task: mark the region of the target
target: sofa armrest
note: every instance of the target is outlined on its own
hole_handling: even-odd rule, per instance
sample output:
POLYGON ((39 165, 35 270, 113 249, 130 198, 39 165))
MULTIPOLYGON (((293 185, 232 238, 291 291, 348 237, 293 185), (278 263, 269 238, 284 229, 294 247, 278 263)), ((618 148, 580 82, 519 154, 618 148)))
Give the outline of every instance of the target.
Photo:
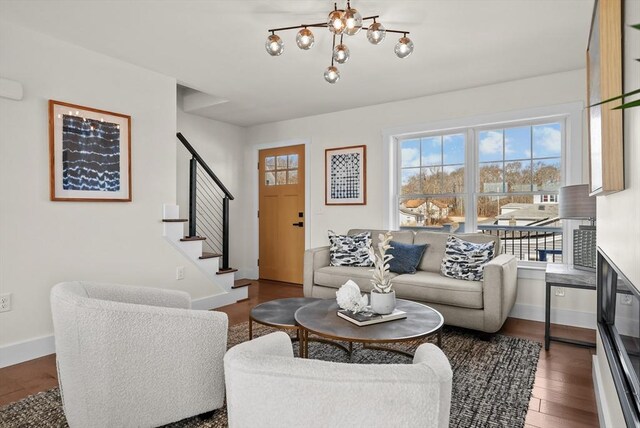
POLYGON ((517 291, 517 260, 514 255, 501 254, 484 266, 483 293, 485 317, 485 332, 495 332, 499 330, 509 314, 515 302, 517 291))
POLYGON ((312 288, 314 284, 314 273, 318 268, 329 266, 330 262, 330 246, 320 247, 306 250, 304 257, 304 267, 303 290, 305 297, 312 297, 312 288))

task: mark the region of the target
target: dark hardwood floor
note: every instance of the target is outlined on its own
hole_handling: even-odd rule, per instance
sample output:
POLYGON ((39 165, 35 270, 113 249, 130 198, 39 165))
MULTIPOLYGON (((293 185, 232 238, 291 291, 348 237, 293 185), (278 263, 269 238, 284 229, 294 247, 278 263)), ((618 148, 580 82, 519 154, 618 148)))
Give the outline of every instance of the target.
MULTIPOLYGON (((593 350, 553 342, 549 351, 541 351, 533 392, 526 420, 526 428, 536 427, 540 428, 555 427, 569 428, 578 427, 598 427, 598 422, 593 384, 591 375, 593 350)), ((0 369, 0 406, 19 400, 37 392, 44 391, 57 386, 57 380, 54 354, 20 364, 0 369)), ((247 321, 250 309, 259 303, 279 298, 302 296, 302 286, 261 280, 253 281, 249 289, 249 299, 241 302, 217 309, 228 314, 230 325, 247 321)), ((544 342, 544 323, 510 318, 499 333, 544 342)), ((595 341, 595 331, 565 326, 553 326, 555 335, 570 336, 577 339, 595 341)))

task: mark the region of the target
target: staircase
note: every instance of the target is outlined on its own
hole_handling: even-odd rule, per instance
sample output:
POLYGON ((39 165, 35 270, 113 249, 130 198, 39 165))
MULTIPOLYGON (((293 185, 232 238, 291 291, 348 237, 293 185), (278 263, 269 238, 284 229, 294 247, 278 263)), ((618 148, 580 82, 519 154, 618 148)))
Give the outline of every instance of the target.
POLYGON ((178 205, 167 204, 163 205, 163 236, 195 265, 214 283, 222 289, 223 293, 208 298, 206 305, 197 309, 209 309, 230 304, 248 298, 248 281, 238 282, 234 280, 237 269, 229 267, 229 202, 235 198, 181 133, 177 133, 177 137, 191 155, 190 165, 188 218, 180 218, 178 205))

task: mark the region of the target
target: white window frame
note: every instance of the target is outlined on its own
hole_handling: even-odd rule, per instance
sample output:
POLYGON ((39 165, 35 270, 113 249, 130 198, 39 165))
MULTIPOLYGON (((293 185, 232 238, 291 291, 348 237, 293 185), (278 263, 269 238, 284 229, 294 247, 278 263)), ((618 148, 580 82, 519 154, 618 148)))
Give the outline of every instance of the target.
MULTIPOLYGON (((520 125, 531 125, 556 122, 562 123, 561 176, 560 186, 585 183, 588 179, 584 173, 586 165, 586 145, 582 139, 584 102, 575 102, 565 104, 487 115, 393 128, 383 130, 383 154, 385 158, 383 173, 386 178, 383 190, 386 206, 383 213, 383 223, 385 228, 396 231, 399 227, 399 186, 401 182, 401 169, 399 151, 399 141, 414 137, 460 133, 466 133, 465 150, 465 202, 466 230, 475 230, 477 226, 477 215, 467 215, 477 211, 476 202, 478 194, 479 169, 478 164, 478 145, 476 141, 476 134, 479 130, 516 127, 520 125), (471 193, 468 189, 475 189, 471 193)), ((563 252, 566 256, 565 263, 572 263, 572 256, 569 245, 570 231, 576 226, 570 221, 563 221, 563 252)), ((539 262, 519 261, 520 265, 539 265, 539 262)))

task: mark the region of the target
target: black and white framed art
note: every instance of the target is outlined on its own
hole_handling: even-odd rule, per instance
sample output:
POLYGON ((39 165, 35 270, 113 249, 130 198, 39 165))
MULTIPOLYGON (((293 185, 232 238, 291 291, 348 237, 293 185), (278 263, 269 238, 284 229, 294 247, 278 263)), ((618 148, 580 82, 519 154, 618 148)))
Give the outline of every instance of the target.
POLYGON ((354 146, 335 148, 325 150, 325 205, 366 205, 366 145, 359 146, 354 146))

